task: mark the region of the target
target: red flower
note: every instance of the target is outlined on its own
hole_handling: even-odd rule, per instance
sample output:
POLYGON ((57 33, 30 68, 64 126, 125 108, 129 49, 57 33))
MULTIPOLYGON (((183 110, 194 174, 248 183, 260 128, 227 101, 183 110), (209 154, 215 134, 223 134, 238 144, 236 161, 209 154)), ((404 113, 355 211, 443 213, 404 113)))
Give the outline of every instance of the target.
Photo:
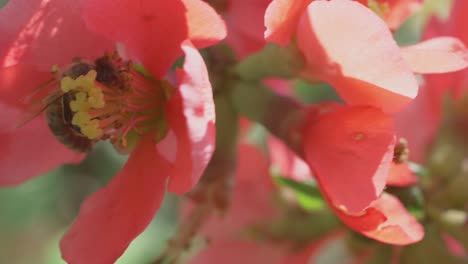
POLYGON ((238 57, 241 58, 245 57, 261 49, 265 44, 263 33, 265 29, 263 20, 266 9, 271 0, 227 0, 225 4, 226 6, 224 10, 222 10, 221 14, 225 20, 228 31, 228 35, 226 41, 235 52, 238 57))
POLYGON ((158 209, 164 193, 166 180, 169 179, 168 190, 177 193, 187 192, 197 182, 208 162, 214 149, 214 107, 206 67, 197 49, 219 42, 225 35, 224 25, 216 13, 205 3, 197 0, 169 1, 141 1, 137 3, 128 0, 110 1, 20 1, 9 2, 0 12, 2 39, 0 43, 1 68, 0 75, 0 107, 6 115, 0 125, 3 147, 0 153, 0 185, 15 185, 64 163, 78 161, 80 156, 68 150, 52 136, 42 114, 20 128, 16 128, 17 119, 31 107, 18 99, 35 93, 31 90, 49 79, 51 84, 45 88, 48 93, 41 97, 56 95, 73 117, 71 121, 84 141, 91 144, 96 140, 109 138, 119 151, 132 151, 129 159, 123 168, 108 185, 95 193, 83 204, 79 216, 61 242, 62 256, 70 263, 112 263, 120 256, 132 240, 145 229, 158 209), (146 79, 114 57, 102 57, 105 50, 112 51, 116 42, 123 44, 126 56, 142 63, 155 79, 146 79), (173 63, 180 55, 185 55, 184 69, 178 69, 176 88, 162 79, 173 63), (64 68, 75 57, 98 59, 91 63, 81 59, 64 68), (49 72, 53 64, 63 68, 55 77, 49 72), (85 101, 80 99, 79 92, 84 95, 85 101), (120 100, 116 105, 108 100, 120 100))
MULTIPOLYGON (((466 92, 468 85, 468 70, 466 70, 440 75, 431 74, 425 76, 425 80, 419 95, 413 103, 404 111, 396 115, 397 132, 402 136, 408 139, 410 151, 410 159, 419 162, 423 162, 428 149, 440 124, 442 116, 442 98, 448 94, 457 100, 466 92), (418 119, 418 123, 413 121, 418 119)), ((428 56, 428 52, 419 53, 419 60, 425 62, 425 68, 432 66, 431 59, 436 59, 438 55, 442 54, 446 51, 450 50, 455 51, 452 55, 456 54, 460 52, 465 55, 458 56, 458 58, 465 58, 465 61, 452 58, 449 62, 449 57, 441 58, 433 61, 442 66, 447 63, 459 64, 463 69, 463 64, 466 63, 466 54, 462 51, 463 43, 468 43, 468 31, 466 13, 463 11, 468 9, 468 1, 458 0, 454 2, 451 13, 447 21, 442 22, 434 16, 425 28, 424 39, 430 39, 424 42, 426 47, 439 45, 439 48, 433 48, 429 51, 434 56, 428 56), (449 35, 459 38, 462 42, 449 38, 439 36, 447 36, 449 35), (436 37, 441 37, 436 41, 430 40, 436 37)), ((418 57, 418 51, 411 56, 418 57)))
POLYGON ((303 73, 305 78, 312 80, 322 80, 330 83, 347 103, 371 105, 381 108, 387 112, 395 112, 400 110, 416 96, 418 87, 413 71, 426 73, 431 72, 443 72, 457 70, 466 66, 466 51, 463 45, 453 39, 438 41, 406 49, 402 52, 393 39, 390 31, 385 23, 373 12, 369 9, 356 2, 347 0, 313 1, 308 0, 298 1, 292 1, 274 0, 268 8, 265 17, 265 23, 267 27, 265 34, 267 40, 282 45, 288 45, 293 37, 297 35, 297 43, 298 47, 305 57, 306 65, 303 73), (421 56, 421 51, 431 63, 427 66, 420 60, 421 56), (445 62, 443 66, 436 63, 442 56, 445 62), (441 53, 433 53, 434 49, 442 48, 441 53))
MULTIPOLYGON (((252 228, 256 224, 268 223, 276 215, 278 210, 274 207, 273 200, 273 195, 275 188, 269 173, 268 163, 265 157, 258 148, 244 143, 239 145, 238 160, 236 172, 236 177, 231 202, 227 213, 221 216, 217 215, 213 215, 205 222, 200 234, 208 238, 210 242, 206 247, 189 262, 193 264, 201 263, 205 264, 218 263, 221 259, 225 264, 238 263, 241 259, 243 263, 281 263, 280 261, 287 253, 284 247, 283 249, 268 241, 257 242, 249 235, 248 228, 252 228)), ((188 207, 186 203, 185 208, 188 207)))

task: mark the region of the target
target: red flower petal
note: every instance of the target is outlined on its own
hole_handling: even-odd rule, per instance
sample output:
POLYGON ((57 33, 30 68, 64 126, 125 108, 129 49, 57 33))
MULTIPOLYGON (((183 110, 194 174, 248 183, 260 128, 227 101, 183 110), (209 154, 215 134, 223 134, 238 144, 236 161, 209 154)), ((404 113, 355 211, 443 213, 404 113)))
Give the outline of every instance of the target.
POLYGON ((82 0, 83 4, 83 16, 89 28, 115 42, 122 42, 128 49, 129 54, 134 56, 141 61, 150 72, 157 78, 161 78, 167 71, 173 62, 181 55, 180 46, 181 42, 188 38, 188 27, 185 15, 186 9, 182 1, 166 0, 157 1, 145 0, 137 2, 130 0, 102 0, 98 1, 90 0, 82 0))
POLYGON ((275 215, 276 211, 273 207, 273 192, 275 188, 269 173, 268 162, 265 156, 257 147, 247 144, 240 144, 238 151, 238 160, 234 185, 231 203, 226 214, 220 215, 212 215, 208 221, 204 223, 200 233, 211 239, 207 247, 191 260, 191 264, 199 263, 210 264, 221 263, 239 263, 240 259, 243 263, 280 263, 281 258, 287 254, 286 249, 272 243, 259 243, 246 235, 247 230, 253 225, 268 221, 275 215))
POLYGON ((415 184, 418 182, 418 177, 411 171, 406 163, 401 163, 399 164, 392 164, 387 181, 387 184, 393 186, 407 186, 415 184))
POLYGON ((24 182, 36 176, 39 176, 65 163, 78 163, 83 156, 68 149, 59 142, 51 133, 44 116, 37 117, 21 128, 16 128, 16 122, 14 121, 19 119, 21 112, 16 108, 3 104, 0 100, 0 112, 2 112, 2 117, 0 121, 0 159, 0 186, 16 185, 24 182))
POLYGON ((353 107, 345 106, 319 116, 314 120, 312 116, 304 130, 304 147, 305 159, 323 190, 330 199, 333 205, 346 210, 350 214, 359 213, 369 206, 383 191, 391 164, 395 139, 392 119, 376 108, 360 106, 353 107))
POLYGON ((418 85, 411 70, 403 59, 399 48, 393 38, 385 23, 376 15, 372 11, 353 1, 345 1, 333 0, 331 1, 314 1, 308 7, 300 22, 298 29, 298 46, 305 55, 308 66, 306 72, 313 77, 317 77, 330 83, 347 103, 354 104, 369 104, 382 108, 388 112, 398 111, 416 96, 418 85))
POLYGON ((445 91, 451 87, 450 83, 448 83, 444 80, 452 80, 445 74, 442 75, 430 76, 427 83, 421 89, 416 99, 404 110, 394 116, 397 134, 401 137, 407 139, 410 152, 409 155, 409 160, 421 163, 424 161, 428 149, 437 131, 441 118, 441 99, 445 93, 440 90, 445 91))
POLYGON ((22 119, 26 116, 31 116, 35 113, 24 112, 32 106, 25 104, 24 99, 30 95, 33 89, 51 77, 50 73, 37 71, 34 67, 27 65, 17 65, 0 71, 0 112, 2 112, 2 118, 0 121, 0 143, 2 147, 0 151, 0 185, 16 185, 36 176, 43 174, 65 163, 72 163, 79 162, 83 156, 76 153, 68 149, 59 142, 52 134, 43 115, 41 115, 19 128, 17 127, 22 119))
POLYGON ((360 216, 351 216, 346 214, 338 209, 334 209, 338 216, 342 221, 353 229, 371 238, 381 242, 397 245, 406 245, 420 241, 424 235, 424 229, 417 221, 405 208, 397 198, 389 194, 383 193, 378 199, 371 204, 370 208, 366 210, 364 215, 360 216))
POLYGON ((10 67, 0 69, 0 101, 11 106, 23 109, 26 109, 31 107, 27 99, 32 96, 37 88, 42 84, 51 79, 54 75, 49 72, 38 71, 37 68, 31 65, 22 64, 10 67))
POLYGON ((228 210, 225 215, 215 215, 205 224, 202 230, 203 234, 212 238, 233 240, 248 228, 250 225, 257 224, 263 221, 268 221, 277 212, 272 205, 272 195, 275 188, 270 174, 267 160, 263 153, 255 146, 247 144, 240 144, 239 147, 237 168, 231 202, 228 210))
POLYGON ((215 240, 210 242, 207 248, 194 257, 189 263, 192 264, 217 264, 221 263, 226 264, 236 264, 240 263, 247 264, 257 264, 261 263, 276 264, 283 264, 282 258, 286 255, 286 250, 281 250, 273 245, 264 243, 248 241, 219 241, 215 240))
POLYGON ((10 0, 7 5, 0 10, 0 59, 0 67, 14 66, 20 62, 37 65, 43 70, 49 71, 53 65, 57 64, 61 65, 70 63, 73 58, 78 56, 87 57, 95 57, 103 54, 104 50, 112 48, 112 44, 100 36, 90 32, 86 27, 80 13, 79 2, 72 0, 10 0))
POLYGON ((468 67, 468 51, 463 43, 458 39, 450 37, 439 37, 424 41, 415 45, 405 47, 401 49, 403 57, 407 61, 413 72, 422 73, 442 73, 461 70, 468 67))
POLYGON ((200 48, 210 46, 217 43, 226 37, 226 27, 223 21, 213 8, 205 2, 198 0, 183 0, 187 10, 186 17, 187 15, 187 22, 189 38, 195 47, 200 48))
POLYGON ((183 70, 178 70, 178 76, 179 86, 176 93, 168 104, 167 111, 167 119, 170 127, 175 135, 177 142, 177 147, 175 160, 173 170, 169 179, 168 190, 180 194, 188 191, 196 184, 207 165, 211 157, 214 150, 215 138, 215 115, 214 104, 212 96, 212 90, 206 67, 202 58, 198 51, 188 42, 184 42, 182 48, 185 53, 185 61, 183 70))
POLYGON ((466 10, 468 10, 468 1, 462 0, 455 0, 453 4, 452 11, 450 17, 449 23, 449 27, 453 31, 449 34, 459 38, 465 43, 468 43, 468 29, 466 25, 468 24, 468 17, 466 14, 466 10))
POLYGON ((136 3, 131 0, 103 0, 99 1, 87 0, 82 0, 84 18, 90 28, 114 41, 123 43, 129 50, 129 54, 139 59, 156 78, 162 78, 172 64, 182 53, 179 46, 184 40, 192 38, 197 45, 205 46, 215 43, 224 37, 225 33, 224 25, 220 19, 209 6, 194 0, 177 1, 173 0, 161 0, 157 1, 145 0, 136 3))
POLYGON ((69 263, 85 263, 89 264, 114 263, 129 245, 131 241, 143 231, 152 220, 161 203, 164 193, 165 184, 169 169, 169 165, 156 151, 156 144, 152 134, 148 134, 142 138, 125 165, 110 183, 89 197, 83 204, 78 217, 60 243, 63 258, 69 263))
POLYGON ((265 14, 265 27, 266 25, 265 37, 267 41, 272 42, 285 46, 289 44, 296 32, 298 23, 300 18, 306 7, 312 0, 299 0, 295 1, 285 0, 273 0, 268 7, 265 14))
POLYGON ((284 264, 302 264, 309 263, 324 264, 329 263, 352 264, 364 264, 370 255, 368 250, 363 249, 355 252, 348 244, 347 238, 341 230, 338 230, 321 238, 311 244, 306 248, 295 255, 288 258, 284 264))
POLYGON ((246 1, 230 0, 229 3, 228 10, 223 15, 226 21, 229 33, 225 41, 233 48, 237 55, 241 58, 245 57, 261 49, 265 44, 264 33, 265 29, 264 24, 264 20, 265 12, 270 0, 254 0, 246 1))

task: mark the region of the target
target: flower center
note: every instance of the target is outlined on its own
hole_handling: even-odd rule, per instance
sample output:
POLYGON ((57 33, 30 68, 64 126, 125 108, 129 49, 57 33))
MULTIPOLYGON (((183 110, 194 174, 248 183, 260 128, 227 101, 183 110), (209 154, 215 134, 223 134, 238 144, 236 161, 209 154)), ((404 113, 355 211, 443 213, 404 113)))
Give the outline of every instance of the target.
POLYGON ((140 135, 154 130, 156 136, 163 136, 167 131, 167 126, 164 119, 164 106, 173 90, 172 86, 164 81, 157 81, 144 76, 134 70, 129 62, 125 63, 115 54, 102 56, 93 63, 77 60, 60 74, 59 87, 47 96, 47 115, 50 128, 57 138, 64 144, 74 150, 81 152, 88 151, 98 140, 109 140, 119 152, 130 152, 140 135), (90 146, 84 148, 83 143, 90 146))

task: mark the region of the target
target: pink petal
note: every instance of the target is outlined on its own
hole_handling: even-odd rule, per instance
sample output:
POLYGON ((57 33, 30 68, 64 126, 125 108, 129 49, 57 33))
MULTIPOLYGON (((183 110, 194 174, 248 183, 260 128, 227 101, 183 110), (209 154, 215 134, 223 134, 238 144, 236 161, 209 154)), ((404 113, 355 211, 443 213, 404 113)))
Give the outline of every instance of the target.
POLYGON ((201 48, 213 45, 225 38, 227 34, 226 27, 223 21, 213 8, 205 2, 198 0, 183 0, 187 10, 186 16, 187 20, 189 38, 195 47, 201 48))
POLYGON ((416 96, 418 87, 415 77, 404 60, 398 47, 386 25, 378 16, 368 9, 353 1, 333 0, 331 1, 315 1, 310 4, 301 19, 297 33, 298 39, 298 46, 305 55, 308 66, 305 72, 313 77, 329 82, 346 102, 350 104, 369 104, 383 109, 387 112, 394 112, 402 109, 410 100, 416 96))
POLYGON ((5 104, 0 101, 0 112, 2 112, 2 117, 0 120, 0 150, 0 186, 8 186, 20 184, 36 176, 39 176, 52 170, 66 163, 76 163, 80 161, 83 156, 68 149, 59 142, 52 134, 43 115, 40 116, 18 129, 15 120, 18 120, 22 112, 17 108, 5 104))
POLYGON ((322 264, 334 263, 347 264, 364 264, 370 255, 368 250, 364 249, 355 252, 348 244, 347 238, 344 233, 339 230, 320 238, 322 239, 314 242, 305 249, 300 251, 296 254, 288 258, 284 264, 303 264, 307 263, 322 264))
POLYGON ((439 126, 441 118, 440 112, 442 93, 438 96, 437 94, 441 87, 445 92, 450 86, 450 84, 446 82, 448 76, 444 75, 431 76, 431 78, 427 78, 428 82, 421 88, 419 93, 415 100, 409 104, 407 108, 394 116, 397 134, 401 137, 405 138, 408 142, 408 146, 410 151, 409 156, 409 160, 421 163, 425 161, 425 157, 439 126), (436 83, 440 81, 440 85, 436 83))
POLYGON ((403 57, 406 60, 413 71, 419 73, 442 73, 460 70, 468 67, 468 51, 463 43, 458 39, 450 37, 439 37, 424 41, 415 45, 405 47, 401 49, 403 57))
POLYGON ((406 21, 406 19, 419 10, 422 6, 424 0, 379 0, 381 1, 388 2, 390 6, 390 11, 386 14, 384 19, 391 30, 395 30, 399 28, 402 23, 406 21))
POLYGON ((91 264, 114 263, 129 245, 133 239, 141 233, 152 220, 161 203, 164 193, 165 184, 169 169, 168 163, 157 153, 154 135, 150 133, 143 137, 120 172, 114 177, 110 183, 89 197, 83 204, 78 217, 60 243, 63 258, 69 263, 84 263, 91 264))
POLYGON ((264 22, 264 18, 266 9, 271 0, 256 0, 244 1, 230 0, 229 2, 228 9, 223 14, 227 24, 229 33, 225 41, 234 49, 239 58, 243 58, 261 49, 265 44, 264 33, 265 29, 264 22))
POLYGON ((280 140, 270 135, 267 140, 270 156, 271 162, 275 169, 277 169, 282 177, 290 177, 298 181, 310 180, 312 175, 308 165, 291 150, 280 140))
POLYGON ((255 146, 246 144, 239 144, 238 160, 233 192, 228 210, 225 215, 214 215, 204 226, 202 230, 203 234, 216 239, 232 240, 242 234, 249 226, 263 222, 269 221, 277 212, 273 205, 273 195, 275 188, 270 174, 267 160, 264 154, 255 146))
POLYGON ((180 45, 188 36, 188 27, 186 17, 186 9, 182 1, 166 0, 154 1, 148 0, 144 0, 136 2, 131 0, 102 0, 98 1, 90 0, 82 0, 83 6, 83 16, 89 28, 97 33, 101 34, 113 41, 123 43, 128 49, 130 54, 134 56, 142 62, 145 66, 156 78, 162 78, 171 65, 182 53, 180 49, 180 45))
POLYGON ((299 20, 306 7, 312 0, 299 0, 295 1, 285 0, 273 0, 268 7, 265 14, 265 24, 266 28, 265 35, 265 39, 270 42, 285 46, 289 44, 296 32, 299 20))
POLYGON ((86 27, 80 13, 79 1, 69 0, 17 0, 8 2, 4 8, 0 9, 0 62, 0 67, 7 67, 22 63, 37 65, 41 70, 49 71, 54 64, 62 65, 70 63, 73 57, 95 57, 103 54, 104 50, 113 48, 112 42, 106 41, 103 37, 89 31, 86 27))
POLYGON ((462 257, 466 257, 468 256, 468 252, 465 250, 464 246, 461 242, 457 240, 447 233, 446 234, 445 232, 441 234, 441 236, 445 243, 450 253, 456 256, 462 257))
POLYGON ((392 164, 387 181, 387 184, 393 186, 408 186, 416 184, 418 181, 418 177, 411 171, 406 163, 401 163, 399 164, 392 164))
POLYGON ((270 264, 283 264, 282 259, 286 254, 286 250, 281 250, 273 244, 260 243, 255 241, 219 241, 215 240, 209 243, 207 248, 203 250, 188 263, 193 264, 217 264, 221 263, 226 264, 236 264, 240 263, 247 264, 257 264, 261 263, 270 264))
MULTIPOLYGON (((387 6, 389 10, 384 10, 383 17, 390 29, 395 30, 399 28, 399 27, 407 18, 420 9, 424 1, 425 0, 373 0, 373 1, 387 6)), ((368 0, 356 0, 364 5, 368 5, 370 1, 368 0)))
POLYGON ((410 213, 405 208, 397 198, 389 194, 384 193, 379 198, 371 204, 370 208, 365 211, 364 215, 360 216, 351 216, 346 214, 339 210, 335 209, 335 211, 341 220, 350 227, 368 237, 384 243, 387 243, 395 245, 408 245, 422 240, 424 233, 424 229, 410 213))
POLYGON ((167 109, 167 120, 176 137, 177 141, 176 157, 173 170, 169 179, 168 190, 180 194, 189 191, 198 181, 209 161, 214 150, 215 138, 215 116, 214 105, 212 95, 212 90, 206 67, 202 58, 198 51, 188 42, 184 42, 181 47, 185 53, 185 61, 183 70, 178 70, 178 76, 179 86, 175 94, 169 103, 167 109))
POLYGON ((304 130, 304 150, 305 158, 322 189, 330 199, 333 205, 347 211, 350 214, 359 213, 368 207, 370 203, 379 197, 385 185, 393 156, 393 150, 395 142, 393 120, 378 109, 372 107, 358 106, 353 107, 345 106, 319 116, 314 119, 312 115, 304 130))

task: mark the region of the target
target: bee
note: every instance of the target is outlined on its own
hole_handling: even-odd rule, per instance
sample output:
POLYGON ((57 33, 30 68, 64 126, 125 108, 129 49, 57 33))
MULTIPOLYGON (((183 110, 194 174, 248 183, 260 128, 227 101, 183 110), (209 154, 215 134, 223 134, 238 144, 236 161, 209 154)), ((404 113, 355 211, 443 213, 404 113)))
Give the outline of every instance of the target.
MULTIPOLYGON (((18 127, 21 127, 45 111, 46 119, 49 127, 54 136, 65 146, 74 151, 81 153, 89 152, 98 140, 92 140, 82 134, 80 128, 72 124, 73 112, 70 108, 70 102, 75 100, 75 91, 64 92, 58 87, 59 83, 55 77, 36 89, 37 94, 32 96, 40 99, 32 100, 30 99, 25 101, 31 101, 28 113, 19 122, 18 127), (37 92, 44 87, 48 87, 53 91, 45 91, 46 95, 44 97, 44 92, 37 92)), ((59 78, 69 77, 75 79, 82 75, 86 75, 89 71, 94 70, 97 72, 96 81, 108 87, 123 87, 124 78, 120 72, 127 70, 118 67, 114 62, 116 55, 105 55, 92 62, 79 59, 74 59, 73 63, 59 75, 59 78)))
POLYGON ((89 152, 94 146, 95 142, 82 134, 79 127, 72 124, 72 119, 73 115, 69 105, 73 99, 74 95, 69 92, 64 94, 57 99, 48 103, 46 110, 46 117, 50 130, 61 143, 70 149, 82 153, 89 152))

